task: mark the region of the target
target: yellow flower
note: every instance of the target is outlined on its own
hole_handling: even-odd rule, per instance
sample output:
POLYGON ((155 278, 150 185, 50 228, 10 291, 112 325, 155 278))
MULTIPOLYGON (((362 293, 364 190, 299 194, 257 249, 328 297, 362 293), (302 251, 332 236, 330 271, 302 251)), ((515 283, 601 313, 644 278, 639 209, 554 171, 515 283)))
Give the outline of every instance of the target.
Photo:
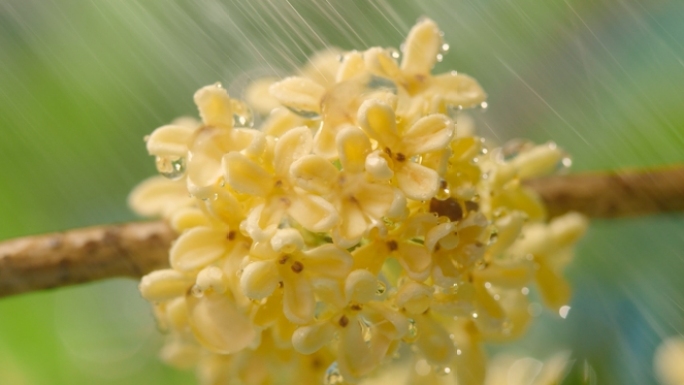
POLYGON ((586 218, 571 213, 546 223, 544 206, 519 181, 553 172, 564 155, 554 144, 491 149, 468 129, 456 131, 450 110, 474 106, 485 100, 485 94, 474 79, 453 72, 435 76, 430 73, 444 46, 438 27, 425 18, 408 33, 400 64, 390 50, 376 48, 342 54, 341 63, 332 49, 318 55, 296 75, 279 81, 263 79, 247 89, 248 103, 266 119, 252 129, 250 108, 217 85, 203 87, 193 96, 202 122, 185 119, 156 129, 147 140, 148 152, 155 157, 160 175, 143 182, 130 194, 129 203, 139 214, 163 216, 180 235, 169 251, 170 268, 150 273, 139 283, 142 296, 153 303, 160 327, 170 335, 161 357, 173 365, 185 368, 196 366, 202 384, 353 383, 377 376, 394 356, 410 350, 408 381, 412 384, 448 383, 482 384, 485 380, 484 342, 510 340, 522 335, 530 321, 527 285, 535 281, 546 303, 564 317, 568 312, 569 288, 561 276, 573 246, 587 228, 586 218))

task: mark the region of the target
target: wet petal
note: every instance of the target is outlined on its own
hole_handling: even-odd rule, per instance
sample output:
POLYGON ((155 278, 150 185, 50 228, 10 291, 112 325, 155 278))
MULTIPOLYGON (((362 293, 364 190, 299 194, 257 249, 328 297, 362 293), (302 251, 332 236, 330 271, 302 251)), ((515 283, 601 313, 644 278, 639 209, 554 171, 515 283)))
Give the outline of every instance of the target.
POLYGON ((466 75, 450 73, 436 76, 431 79, 429 88, 425 92, 425 94, 432 95, 440 95, 444 102, 448 106, 459 106, 463 108, 467 108, 475 106, 479 106, 482 102, 486 100, 487 95, 476 80, 466 75))
POLYGON ((338 223, 339 217, 334 207, 327 201, 319 196, 304 194, 299 194, 292 202, 287 212, 291 217, 308 230, 314 232, 321 232, 328 231, 338 223))
POLYGON ((283 311, 288 320, 297 324, 305 324, 311 321, 314 315, 315 301, 313 290, 310 282, 301 274, 294 273, 282 275, 284 286, 283 311))
POLYGON ((340 340, 338 358, 338 363, 340 371, 345 379, 350 381, 354 381, 367 374, 375 368, 379 363, 373 358, 370 348, 364 340, 361 327, 357 319, 349 320, 347 325, 340 331, 340 340))
POLYGON ((431 365, 448 366, 456 356, 456 347, 451 339, 448 331, 428 315, 424 315, 415 317, 416 327, 418 331, 418 337, 415 343, 416 346, 431 365))
POLYGON ((358 113, 358 122, 361 127, 367 134, 379 142, 381 146, 387 146, 391 148, 395 147, 399 140, 397 131, 395 114, 392 108, 388 105, 376 99, 365 100, 360 107, 358 113))
POLYGON ((397 292, 395 299, 395 304, 401 308, 405 308, 409 314, 422 314, 429 308, 433 292, 433 288, 422 283, 414 281, 409 281, 401 286, 397 292))
POLYGON ((349 252, 332 244, 324 244, 324 245, 305 251, 302 260, 308 270, 316 276, 321 276, 331 278, 343 278, 350 272, 353 262, 353 260, 349 252))
POLYGON ((161 176, 154 176, 147 179, 136 186, 130 194, 128 198, 128 204, 131 209, 140 215, 147 216, 167 216, 180 207, 189 206, 194 200, 188 197, 187 189, 183 180, 177 181, 170 180, 161 176))
POLYGON ((279 139, 275 147, 274 159, 275 171, 277 176, 285 177, 289 175, 290 167, 294 161, 306 155, 310 154, 313 146, 313 139, 311 131, 308 127, 304 126, 289 130, 279 139))
POLYGON ((314 53, 311 56, 308 61, 300 71, 301 75, 310 79, 321 85, 326 86, 334 82, 337 71, 340 64, 339 58, 341 53, 338 48, 330 47, 314 53))
POLYGON ((352 173, 359 173, 363 171, 366 158, 371 151, 371 144, 365 133, 357 128, 353 127, 347 127, 339 131, 336 140, 340 160, 343 170, 352 173))
POLYGON ((426 279, 429 274, 432 261, 429 251, 422 245, 405 242, 401 242, 398 246, 397 257, 409 276, 413 279, 419 281, 426 279))
POLYGON ((358 51, 352 51, 347 53, 343 56, 341 65, 338 69, 336 76, 336 82, 342 82, 351 78, 357 76, 361 74, 365 71, 365 63, 363 57, 358 51))
POLYGON ((571 292, 569 285, 565 279, 550 268, 543 258, 536 258, 538 265, 535 276, 537 284, 541 293, 545 304, 552 310, 557 311, 563 306, 567 305, 570 302, 571 292))
POLYGON ((345 282, 345 295, 348 303, 359 303, 359 304, 368 302, 375 298, 378 285, 378 280, 373 274, 366 270, 360 269, 362 270, 355 270, 350 273, 345 282))
POLYGON ((278 100, 271 95, 269 91, 270 86, 275 83, 278 79, 269 77, 255 80, 248 85, 245 91, 245 100, 252 108, 256 112, 262 115, 266 115, 279 106, 278 100))
POLYGON ((361 180, 358 184, 357 190, 353 193, 358 204, 366 215, 375 220, 379 220, 388 213, 394 198, 394 189, 389 185, 385 184, 369 183, 361 180))
POLYGON ((447 116, 440 114, 433 114, 420 119, 411 126, 404 134, 403 141, 405 148, 404 150, 406 154, 417 154, 444 149, 450 142, 453 136, 454 130, 454 124, 447 116))
POLYGON ((233 123, 233 116, 230 98, 226 90, 218 85, 210 85, 199 89, 194 95, 194 100, 199 110, 200 115, 205 125, 210 126, 232 127, 233 123))
POLYGON ((180 236, 173 245, 170 251, 170 260, 171 266, 175 269, 183 271, 191 271, 205 266, 211 263, 225 255, 229 248, 225 232, 205 227, 198 227, 190 230, 180 236))
POLYGON ((551 142, 546 144, 536 146, 527 151, 521 153, 510 162, 516 168, 519 179, 527 179, 546 175, 556 170, 558 164, 564 156, 562 152, 555 143, 551 142))
POLYGON ((403 55, 401 65, 401 69, 410 74, 415 74, 428 75, 437 61, 437 56, 443 43, 439 29, 435 23, 431 20, 425 19, 414 26, 409 33, 404 44, 403 55))
POLYGON ((391 161, 385 153, 376 150, 370 154, 366 157, 365 167, 367 172, 374 180, 379 181, 386 181, 392 178, 394 173, 390 165, 391 161))
POLYGON ((195 279, 173 269, 164 269, 155 271, 142 277, 139 289, 143 297, 149 301, 156 302, 165 301, 177 297, 184 296, 193 283, 195 279))
POLYGON ((245 156, 237 152, 232 152, 227 154, 223 158, 223 167, 227 183, 234 189, 239 192, 259 196, 265 196, 271 189, 273 185, 273 179, 271 175, 259 165, 245 156))
POLYGON ((270 296, 278 285, 279 273, 274 261, 269 260, 267 261, 256 261, 252 262, 245 267, 240 278, 240 287, 244 294, 251 299, 261 299, 270 296))
POLYGON ((368 227, 368 222, 365 215, 356 201, 349 201, 348 198, 344 198, 339 211, 340 219, 340 223, 338 229, 338 235, 343 239, 354 243, 358 242, 360 238, 366 231, 368 227))
POLYGON ((209 293, 200 298, 188 297, 188 304, 190 313, 189 322, 192 330, 199 343, 211 352, 219 354, 230 354, 238 352, 250 345, 256 336, 254 327, 246 316, 240 312, 234 302, 228 296, 221 294, 209 293))
POLYGON ((407 198, 422 201, 428 200, 434 196, 439 188, 440 178, 436 171, 413 162, 407 161, 402 164, 400 169, 396 170, 396 176, 399 187, 405 193, 407 198))
POLYGON ((186 230, 196 227, 204 226, 206 227, 211 225, 209 219, 202 210, 192 207, 188 207, 179 209, 174 213, 170 220, 171 227, 178 233, 181 233, 186 230))
POLYGON ((299 327, 294 333, 292 337, 292 343, 295 350, 300 353, 305 354, 311 354, 317 351, 327 344, 333 337, 335 332, 335 328, 329 321, 308 326, 299 327))
POLYGON ((330 192, 339 173, 336 167, 330 162, 324 158, 317 155, 306 155, 293 163, 290 169, 290 174, 295 184, 299 187, 307 191, 320 195, 324 195, 330 192))
POLYGON ((183 157, 187 156, 189 142, 195 129, 189 127, 178 125, 166 125, 155 129, 147 140, 146 145, 149 154, 159 156, 172 156, 183 157))
POLYGON ((289 254, 297 250, 300 250, 304 248, 304 241, 301 234, 297 229, 291 228, 284 228, 276 231, 270 241, 270 244, 274 252, 280 252, 289 254))
POLYGON ((468 385, 480 385, 484 383, 486 370, 486 354, 481 346, 475 325, 471 323, 467 323, 465 330, 457 340, 458 345, 462 354, 457 355, 455 363, 456 369, 456 375, 459 384, 468 385))
POLYGON ((322 98, 325 93, 325 88, 314 81, 303 77, 290 77, 274 84, 270 88, 270 93, 283 105, 296 111, 320 113, 320 103, 322 98))

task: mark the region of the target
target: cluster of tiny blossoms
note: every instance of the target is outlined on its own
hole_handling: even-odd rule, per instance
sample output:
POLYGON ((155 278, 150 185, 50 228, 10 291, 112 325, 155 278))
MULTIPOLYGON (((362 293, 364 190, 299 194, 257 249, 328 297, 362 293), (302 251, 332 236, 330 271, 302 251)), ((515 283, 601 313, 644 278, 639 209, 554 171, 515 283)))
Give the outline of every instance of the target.
POLYGON ((415 368, 406 380, 409 384, 433 384, 437 375, 465 385, 484 382, 486 363, 482 343, 514 339, 524 332, 530 319, 528 294, 535 283, 545 304, 564 315, 570 292, 561 272, 571 255, 573 245, 586 229, 586 220, 574 213, 546 221, 544 205, 520 181, 551 173, 567 160, 553 142, 537 146, 521 141, 494 150, 464 127, 456 127, 454 119, 461 109, 483 105, 486 95, 475 80, 456 71, 432 76, 432 69, 447 47, 434 21, 422 20, 411 30, 400 52, 381 48, 341 53, 329 51, 316 55, 299 75, 278 81, 266 79, 255 82, 246 92, 246 103, 232 98, 220 84, 203 87, 193 96, 202 122, 187 118, 159 128, 146 139, 148 152, 156 157, 160 176, 146 180, 131 193, 130 203, 139 214, 164 217, 180 235, 170 250, 170 268, 145 275, 140 285, 142 296, 153 303, 160 326, 170 335, 161 356, 174 365, 185 368, 196 367, 202 384, 335 384, 371 381, 390 362, 397 359, 415 368), (252 111, 263 116, 259 127, 253 128, 252 111))

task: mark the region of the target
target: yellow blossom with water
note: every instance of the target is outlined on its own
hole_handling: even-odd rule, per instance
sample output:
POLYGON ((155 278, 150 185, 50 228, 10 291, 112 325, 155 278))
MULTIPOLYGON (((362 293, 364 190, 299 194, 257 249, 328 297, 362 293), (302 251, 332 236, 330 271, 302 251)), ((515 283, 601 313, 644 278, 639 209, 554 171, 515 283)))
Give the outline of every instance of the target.
POLYGON ((153 303, 160 328, 170 335, 161 355, 165 361, 182 368, 196 368, 201 384, 336 384, 379 381, 397 363, 406 362, 412 371, 403 378, 407 384, 424 382, 436 375, 463 384, 483 384, 486 371, 485 342, 511 340, 524 333, 530 321, 528 292, 536 285, 545 304, 567 317, 570 290, 561 273, 588 223, 578 213, 547 220, 542 202, 520 182, 551 173, 568 160, 555 144, 491 147, 469 129, 455 124, 462 109, 481 105, 487 97, 475 79, 454 71, 434 76, 430 72, 448 48, 435 22, 423 18, 408 34, 402 52, 378 47, 345 53, 331 50, 318 54, 294 77, 259 80, 246 90, 247 103, 234 98, 219 83, 201 88, 194 96, 200 119, 182 119, 156 129, 146 140, 148 152, 155 157, 160 175, 142 182, 130 195, 130 205, 142 215, 164 217, 179 234, 169 253, 170 268, 146 275, 139 284, 142 296, 153 303), (253 112, 262 115, 261 123, 253 128, 253 112))

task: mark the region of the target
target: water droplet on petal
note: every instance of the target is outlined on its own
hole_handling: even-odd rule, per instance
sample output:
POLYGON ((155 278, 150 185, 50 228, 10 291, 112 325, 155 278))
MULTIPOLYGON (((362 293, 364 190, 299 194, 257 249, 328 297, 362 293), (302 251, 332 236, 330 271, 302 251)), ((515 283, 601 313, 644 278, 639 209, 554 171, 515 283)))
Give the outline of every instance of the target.
POLYGON ((199 286, 195 284, 196 285, 193 285, 190 291, 191 295, 192 295, 197 298, 199 298, 203 297, 204 293, 203 289, 199 286))
POLYGON ((379 295, 383 295, 386 291, 387 288, 384 282, 378 281, 376 290, 376 294, 379 295))
POLYGON ((235 99, 231 99, 231 106, 233 113, 233 123, 235 127, 252 127, 254 123, 254 119, 252 110, 248 106, 245 102, 235 99))
POLYGON ((447 43, 443 43, 441 47, 440 48, 442 54, 446 54, 449 50, 450 49, 450 45, 447 43))
POLYGON ((162 156, 157 156, 155 160, 155 164, 158 171, 161 175, 169 179, 173 180, 177 180, 181 178, 185 172, 186 162, 184 157, 162 156))
POLYGON ((485 110, 488 108, 488 103, 485 101, 483 102, 479 105, 480 109, 485 110))
POLYGON ((394 94, 398 94, 398 89, 396 83, 390 79, 384 77, 372 75, 366 85, 368 89, 375 90, 381 90, 388 91, 394 94))
POLYGON ((287 106, 287 107, 290 111, 303 118, 308 119, 318 119, 320 116, 318 112, 312 111, 308 111, 295 108, 287 106))
POLYGON ((324 385, 341 385, 346 384, 343 377, 339 370, 337 362, 333 362, 327 369, 324 376, 324 385))
POLYGON ((444 58, 444 57, 442 53, 440 53, 436 55, 436 58, 437 62, 442 62, 444 58))
POLYGON ((419 332, 416 325, 415 320, 411 319, 407 319, 409 324, 407 333, 404 337, 403 340, 408 343, 414 342, 417 338, 418 336, 418 332, 419 332))
POLYGON ((386 51, 390 57, 391 57, 396 60, 398 60, 400 57, 400 53, 398 49, 391 47, 393 48, 388 48, 386 51))

